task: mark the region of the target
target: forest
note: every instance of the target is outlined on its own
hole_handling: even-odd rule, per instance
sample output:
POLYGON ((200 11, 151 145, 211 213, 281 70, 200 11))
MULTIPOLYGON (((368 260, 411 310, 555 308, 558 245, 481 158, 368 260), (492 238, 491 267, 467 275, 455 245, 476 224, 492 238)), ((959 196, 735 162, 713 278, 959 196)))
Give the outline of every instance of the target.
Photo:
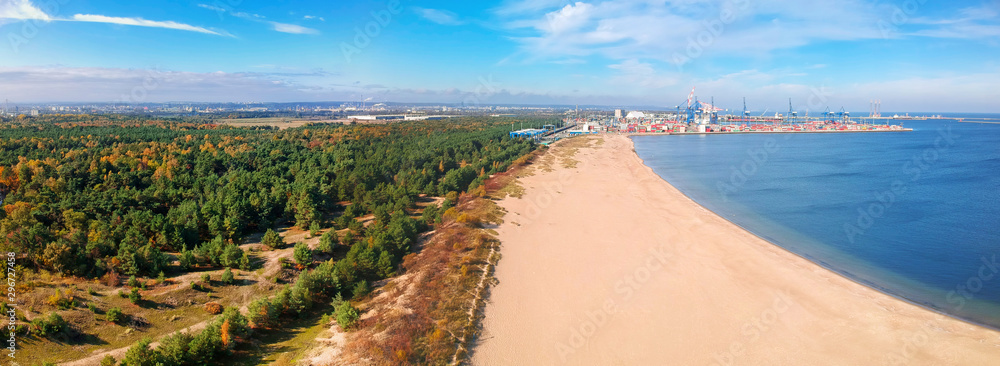
MULTIPOLYGON (((532 141, 508 138, 511 120, 499 118, 470 118, 377 125, 319 124, 284 130, 268 127, 235 127, 182 119, 154 119, 124 116, 49 116, 6 123, 0 133, 0 250, 15 253, 23 269, 99 281, 109 286, 136 285, 142 278, 162 278, 198 268, 252 269, 259 260, 239 246, 248 236, 263 233, 263 245, 275 248, 284 245, 273 230, 281 224, 315 232, 332 227, 315 249, 295 247, 295 259, 302 273, 296 281, 270 299, 257 300, 246 315, 229 307, 199 335, 168 338, 171 348, 147 349, 148 342, 137 344, 123 364, 178 365, 209 363, 257 327, 263 327, 279 318, 303 311, 322 299, 334 300, 338 317, 350 322, 353 310, 344 299, 364 295, 372 282, 394 275, 403 257, 412 251, 418 235, 441 221, 441 214, 456 203, 458 193, 479 190, 490 175, 505 171, 513 162, 538 148, 532 141), (417 210, 417 201, 425 197, 444 197, 443 203, 417 210), (313 261, 316 252, 327 252, 328 261, 313 261), (332 255, 334 247, 344 248, 339 256, 332 255)), ((35 318, 24 331, 42 337, 70 326, 56 312, 35 318)))

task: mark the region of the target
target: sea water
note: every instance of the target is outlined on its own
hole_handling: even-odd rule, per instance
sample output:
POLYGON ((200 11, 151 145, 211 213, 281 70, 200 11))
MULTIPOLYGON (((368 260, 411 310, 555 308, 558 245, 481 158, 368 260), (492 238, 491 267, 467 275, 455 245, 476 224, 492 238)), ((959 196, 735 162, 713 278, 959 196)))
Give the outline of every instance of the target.
POLYGON ((903 121, 913 132, 638 136, 633 138, 637 153, 656 173, 693 200, 730 221, 771 242, 827 268, 898 298, 984 326, 1000 329, 1000 151, 1000 124, 963 123, 956 120, 903 121))

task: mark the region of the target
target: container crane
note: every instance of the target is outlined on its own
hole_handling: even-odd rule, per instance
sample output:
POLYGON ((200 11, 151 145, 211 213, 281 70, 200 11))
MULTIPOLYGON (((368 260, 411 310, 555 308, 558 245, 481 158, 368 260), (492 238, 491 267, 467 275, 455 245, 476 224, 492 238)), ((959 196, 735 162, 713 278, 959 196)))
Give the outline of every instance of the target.
POLYGON ((742 118, 744 121, 749 119, 749 111, 747 110, 746 103, 746 99, 744 96, 743 101, 743 109, 742 118))

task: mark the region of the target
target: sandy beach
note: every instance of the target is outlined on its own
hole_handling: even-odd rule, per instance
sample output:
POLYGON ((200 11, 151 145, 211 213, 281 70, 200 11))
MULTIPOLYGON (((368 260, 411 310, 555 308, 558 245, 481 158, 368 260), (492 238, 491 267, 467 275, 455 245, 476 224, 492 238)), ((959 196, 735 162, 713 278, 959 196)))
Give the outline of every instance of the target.
MULTIPOLYGON (((632 149, 632 141, 622 136, 601 136, 575 154, 576 164, 551 163, 552 169, 534 168, 534 175, 520 179, 526 190, 522 198, 507 198, 500 203, 508 212, 499 230, 502 257, 495 271, 499 284, 492 289, 472 361, 478 365, 1000 365, 1000 332, 956 320, 905 302, 849 280, 755 236, 696 204, 647 168, 632 149)), ((558 152, 568 140, 559 143, 548 154, 558 152)))

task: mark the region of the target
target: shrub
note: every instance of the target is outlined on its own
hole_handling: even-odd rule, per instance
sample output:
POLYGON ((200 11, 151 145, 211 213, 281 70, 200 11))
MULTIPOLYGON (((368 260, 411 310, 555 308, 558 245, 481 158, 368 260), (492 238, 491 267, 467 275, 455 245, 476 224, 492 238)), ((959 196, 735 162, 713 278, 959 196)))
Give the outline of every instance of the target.
POLYGON ((370 286, 366 280, 362 280, 357 283, 353 289, 353 299, 357 299, 364 296, 368 294, 371 290, 370 286))
POLYGON ((161 340, 160 344, 156 349, 167 365, 187 365, 193 363, 189 355, 190 344, 194 337, 188 333, 182 332, 178 332, 168 336, 161 340))
POLYGON ((319 252, 327 254, 331 254, 335 249, 338 243, 338 239, 336 234, 332 229, 323 234, 320 239, 319 243, 316 249, 319 252))
POLYGON ((122 298, 128 298, 128 293, 123 290, 119 290, 118 292, 118 296, 122 298))
POLYGON ((338 323, 342 329, 347 330, 353 328, 359 318, 358 310, 354 307, 348 301, 344 301, 335 309, 336 317, 338 323))
POLYGON ((243 250, 234 244, 230 244, 226 246, 226 247, 221 256, 220 264, 225 267, 231 268, 235 268, 239 266, 240 260, 244 253, 243 250))
POLYGON ((162 363, 160 361, 160 355, 154 350, 150 349, 151 339, 152 338, 146 337, 137 342, 133 347, 129 348, 122 360, 122 365, 133 366, 154 366, 162 363))
POLYGON ((108 310, 105 317, 108 322, 117 323, 121 322, 125 318, 123 313, 121 309, 117 307, 108 310))
POLYGON ((204 305, 204 309, 209 313, 215 315, 221 314, 223 311, 223 307, 221 304, 214 302, 209 302, 204 305))
POLYGON ((245 252, 244 252, 241 257, 239 261, 239 268, 245 271, 250 270, 251 264, 247 253, 245 252))
POLYGON ((203 273, 201 276, 201 278, 202 282, 209 283, 210 283, 210 274, 208 273, 203 273))
POLYGON ((58 313, 53 312, 44 318, 37 318, 32 321, 32 325, 41 336, 51 336, 68 331, 68 324, 58 313))
POLYGON ((139 289, 135 288, 132 288, 131 292, 128 296, 129 299, 132 304, 138 304, 141 300, 142 298, 140 292, 139 294, 139 289))
POLYGON ((100 366, 114 366, 117 364, 117 360, 112 356, 110 355, 106 355, 102 360, 100 364, 100 366))
POLYGON ((64 295, 60 290, 56 290, 55 294, 47 298, 47 302, 48 304, 61 310, 71 309, 71 308, 75 307, 76 303, 71 290, 64 295))
POLYGON ((189 269, 197 264, 197 260, 192 250, 186 250, 181 253, 179 259, 179 263, 182 269, 188 270, 189 269))
POLYGON ((262 239, 262 244, 269 249, 273 250, 282 247, 284 243, 280 235, 271 229, 268 229, 262 239))
POLYGON ((271 302, 266 299, 257 299, 248 306, 248 312, 247 317, 251 328, 267 328, 271 326, 278 315, 276 307, 271 302))
POLYGON ((314 221, 310 224, 309 229, 310 237, 315 237, 319 232, 321 230, 320 225, 317 221, 314 221))
POLYGON ((88 309, 94 313, 96 313, 98 312, 98 308, 92 303, 88 303, 87 305, 88 309))
POLYGON ((234 276, 230 268, 226 268, 222 274, 220 279, 223 284, 229 285, 233 283, 234 281, 234 276))
POLYGON ((158 283, 162 284, 165 283, 165 275, 163 271, 159 271, 157 279, 158 283))
POLYGON ((311 263, 312 257, 312 251, 307 244, 300 242, 295 245, 293 255, 296 262, 302 265, 307 265, 311 263))
POLYGON ((140 285, 139 280, 133 275, 131 275, 127 282, 127 286, 132 287, 139 287, 140 285))
POLYGON ((89 295, 96 296, 98 294, 96 290, 93 288, 87 288, 89 289, 87 291, 89 295))

